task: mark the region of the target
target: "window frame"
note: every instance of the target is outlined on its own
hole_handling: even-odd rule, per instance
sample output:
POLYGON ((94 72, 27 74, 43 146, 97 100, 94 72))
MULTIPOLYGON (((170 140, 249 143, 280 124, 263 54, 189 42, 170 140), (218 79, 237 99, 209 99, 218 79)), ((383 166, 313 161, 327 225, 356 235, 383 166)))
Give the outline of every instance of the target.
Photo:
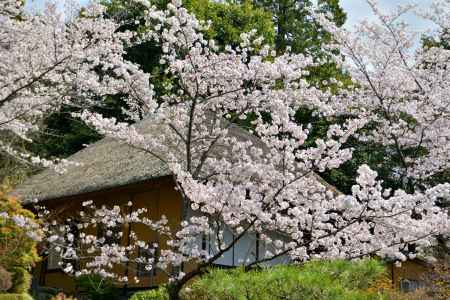
POLYGON ((145 269, 146 263, 136 262, 136 277, 140 278, 144 278, 153 277, 157 275, 157 268, 156 266, 159 259, 160 254, 160 250, 159 243, 157 242, 153 242, 148 244, 152 246, 145 249, 140 247, 138 247, 137 253, 137 257, 146 256, 144 257, 148 259, 153 257, 154 259, 153 263, 152 268, 151 270, 147 270, 145 269), (144 251, 147 254, 142 255, 144 251), (157 245, 155 248, 155 244, 157 245))

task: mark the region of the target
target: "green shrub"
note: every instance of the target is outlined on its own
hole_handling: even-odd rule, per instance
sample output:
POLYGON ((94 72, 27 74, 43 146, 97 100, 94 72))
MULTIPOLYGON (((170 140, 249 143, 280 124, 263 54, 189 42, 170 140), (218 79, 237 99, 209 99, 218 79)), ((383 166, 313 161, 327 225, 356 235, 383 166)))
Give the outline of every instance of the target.
POLYGON ((300 266, 278 266, 256 271, 246 272, 242 269, 228 270, 213 270, 207 275, 193 283, 185 297, 192 299, 208 299, 212 300, 237 299, 259 299, 263 300, 276 299, 306 299, 327 299, 331 300, 346 299, 352 300, 365 299, 378 299, 378 295, 366 291, 370 283, 380 277, 385 271, 381 263, 374 260, 366 260, 358 262, 338 261, 313 261, 300 266))
POLYGON ((162 288, 145 291, 141 291, 134 294, 133 295, 130 299, 131 300, 168 300, 169 298, 168 294, 164 286, 162 288))
MULTIPOLYGON (((206 275, 195 281, 181 292, 181 298, 187 300, 274 300, 278 299, 301 300, 363 300, 380 299, 380 295, 373 291, 368 291, 370 284, 385 275, 385 269, 381 262, 374 260, 364 260, 357 262, 339 261, 313 261, 300 266, 279 266, 246 272, 241 268, 231 270, 213 269, 206 275)), ((168 300, 168 295, 164 287, 160 289, 136 293, 130 300, 168 300)))
POLYGON ((27 293, 29 290, 31 285, 32 275, 25 269, 20 267, 16 267, 11 269, 12 275, 13 273, 12 280, 13 286, 8 292, 21 294, 23 293, 27 293))
POLYGON ((86 275, 76 278, 77 289, 86 293, 89 299, 102 300, 112 300, 117 299, 119 294, 118 290, 114 284, 113 281, 105 278, 103 278, 97 275, 86 275))
POLYGON ((7 292, 20 294, 27 293, 31 282, 31 276, 28 272, 35 263, 40 259, 37 253, 36 246, 42 235, 40 224, 35 215, 30 211, 22 207, 19 201, 8 193, 8 189, 0 185, 0 266, 10 273, 12 278, 12 288, 8 289, 7 292))
POLYGON ((306 264, 301 267, 301 273, 304 274, 306 273, 313 274, 330 278, 346 288, 351 289, 366 289, 369 287, 370 283, 380 278, 384 275, 386 270, 384 265, 380 261, 373 259, 368 259, 355 262, 351 262, 343 260, 325 261, 312 261, 306 264))
POLYGON ((25 293, 21 294, 8 293, 6 294, 0 294, 0 300, 33 300, 33 298, 29 295, 25 293))
POLYGON ((39 223, 36 219, 35 215, 30 211, 23 208, 17 199, 8 194, 8 190, 5 186, 0 186, 0 213, 2 214, 0 217, 0 265, 9 270, 13 267, 22 267, 26 269, 30 268, 40 259, 37 253, 36 246, 37 242, 42 234, 39 223), (24 225, 18 225, 13 218, 22 218, 24 225))

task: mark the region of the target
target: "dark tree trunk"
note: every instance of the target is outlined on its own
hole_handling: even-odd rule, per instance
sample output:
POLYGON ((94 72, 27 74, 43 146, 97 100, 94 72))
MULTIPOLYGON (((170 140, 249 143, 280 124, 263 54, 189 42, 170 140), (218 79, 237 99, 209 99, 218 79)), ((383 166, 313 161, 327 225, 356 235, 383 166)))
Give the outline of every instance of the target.
POLYGON ((166 288, 170 300, 181 300, 180 293, 182 289, 189 281, 195 277, 200 276, 206 273, 207 273, 207 267, 211 265, 209 264, 203 264, 205 265, 201 265, 196 269, 188 273, 181 279, 172 283, 168 284, 166 288))
POLYGON ((167 286, 167 290, 169 297, 170 300, 181 300, 180 296, 180 292, 182 287, 182 285, 178 284, 170 284, 167 286))

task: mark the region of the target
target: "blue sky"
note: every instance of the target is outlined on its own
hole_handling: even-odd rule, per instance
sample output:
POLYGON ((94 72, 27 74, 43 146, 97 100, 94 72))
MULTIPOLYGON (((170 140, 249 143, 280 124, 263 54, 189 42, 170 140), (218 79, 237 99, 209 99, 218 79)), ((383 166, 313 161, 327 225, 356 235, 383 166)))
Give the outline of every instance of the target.
MULTIPOLYGON (((347 13, 347 20, 346 27, 351 28, 357 23, 363 19, 368 18, 373 18, 373 15, 369 6, 365 0, 341 0, 341 4, 344 9, 347 13)), ((378 0, 379 4, 383 11, 388 12, 394 9, 399 5, 404 5, 409 3, 418 4, 418 9, 425 9, 431 5, 432 0, 387 0, 378 0)), ((413 13, 409 13, 404 16, 403 20, 407 21, 414 29, 419 30, 423 30, 432 26, 433 25, 429 22, 417 17, 413 13)))
MULTIPOLYGON (((349 28, 353 27, 357 22, 363 19, 368 18, 373 18, 370 7, 368 5, 365 0, 341 0, 341 4, 347 13, 348 17, 346 25, 349 28)), ((431 4, 432 0, 418 0, 414 1, 406 0, 379 0, 379 4, 384 11, 392 10, 398 5, 410 3, 420 3, 419 8, 424 9, 431 4)), ((422 30, 430 26, 429 22, 422 20, 418 18, 411 13, 409 13, 404 18, 413 28, 418 30, 422 30)), ((27 6, 30 7, 34 6, 40 8, 46 0, 27 0, 27 6)), ((88 0, 78 0, 80 4, 84 4, 88 2, 88 0)), ((57 2, 65 2, 61 0, 57 2)))

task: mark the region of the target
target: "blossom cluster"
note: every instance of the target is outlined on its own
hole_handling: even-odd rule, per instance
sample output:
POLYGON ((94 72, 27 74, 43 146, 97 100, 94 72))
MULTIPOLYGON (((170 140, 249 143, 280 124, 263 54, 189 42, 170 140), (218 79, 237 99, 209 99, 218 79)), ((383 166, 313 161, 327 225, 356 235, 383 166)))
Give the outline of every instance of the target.
POLYGON ((38 242, 42 241, 43 235, 41 231, 41 226, 34 220, 27 216, 22 215, 18 214, 14 214, 3 211, 4 212, 0 212, 0 224, 6 227, 5 224, 10 223, 10 226, 15 226, 21 229, 25 234, 29 238, 34 241, 38 242))
MULTIPOLYGON (((125 48, 131 41, 133 35, 128 32, 118 32, 119 24, 109 19, 104 18, 104 7, 98 4, 90 4, 79 14, 68 19, 58 9, 56 3, 49 3, 41 14, 32 14, 25 11, 23 5, 14 0, 2 1, 0 12, 0 130, 11 133, 20 139, 31 141, 31 134, 43 128, 42 119, 49 113, 57 111, 63 105, 88 108, 93 105, 102 106, 102 96, 123 93, 140 102, 140 108, 145 108, 152 94, 147 75, 140 71, 138 66, 124 60, 125 48)), ((33 164, 58 165, 58 161, 44 161, 39 157, 25 157, 16 151, 13 144, 5 141, 0 146, 1 151, 33 164)))
POLYGON ((43 229, 45 233, 48 252, 58 257, 60 266, 64 272, 76 276, 94 274, 127 282, 128 277, 117 273, 118 268, 127 265, 129 270, 136 271, 139 264, 148 271, 156 268, 158 264, 162 264, 155 254, 160 244, 142 240, 132 228, 142 226, 154 232, 158 232, 158 236, 171 236, 171 231, 167 225, 168 221, 164 215, 160 220, 155 221, 148 218, 147 210, 143 208, 132 208, 132 203, 122 207, 116 205, 111 207, 104 206, 96 207, 93 201, 84 201, 77 214, 62 217, 56 216, 51 210, 39 205, 35 206, 40 218, 47 221, 43 229), (125 228, 130 229, 124 237, 125 228), (126 246, 121 240, 127 239, 126 246))
MULTIPOLYGON (((368 1, 377 19, 377 22, 364 21, 351 32, 329 23, 325 18, 320 19, 333 34, 346 61, 345 68, 350 74, 357 87, 345 96, 334 98, 333 105, 337 113, 348 115, 364 116, 373 125, 373 129, 358 135, 361 141, 370 141, 383 145, 391 150, 391 155, 399 158, 401 165, 395 174, 402 178, 406 186, 423 184, 429 178, 450 168, 450 112, 449 107, 450 91, 448 87, 450 83, 450 50, 442 45, 429 46, 425 45, 416 49, 416 42, 420 35, 409 28, 408 24, 398 20, 406 13, 415 9, 415 5, 405 5, 390 13, 383 13, 375 0, 368 1)), ((434 36, 442 43, 448 42, 450 2, 446 0, 434 1, 430 12, 417 12, 417 14, 434 22, 437 28, 434 36)), ((432 34, 424 31, 422 37, 432 34)))

